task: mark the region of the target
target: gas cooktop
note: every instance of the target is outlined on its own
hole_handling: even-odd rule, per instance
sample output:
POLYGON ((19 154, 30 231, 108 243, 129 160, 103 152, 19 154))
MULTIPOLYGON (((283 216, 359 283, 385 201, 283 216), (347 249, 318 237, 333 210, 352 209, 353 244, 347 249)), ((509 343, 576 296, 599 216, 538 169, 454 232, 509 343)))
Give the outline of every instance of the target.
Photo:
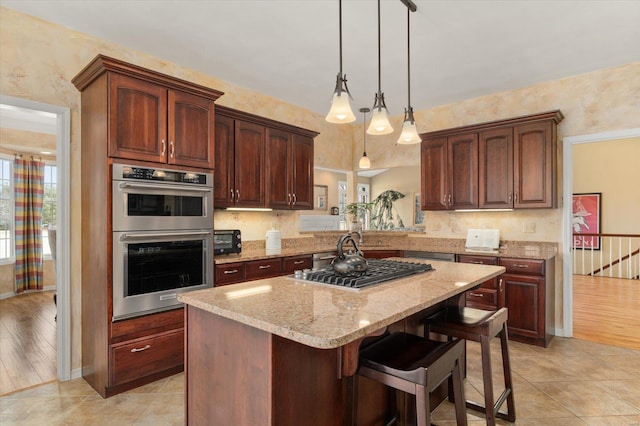
POLYGON ((317 270, 312 270, 298 271, 291 278, 299 280, 311 281, 317 283, 333 285, 353 289, 359 289, 384 282, 428 271, 433 270, 431 264, 380 259, 368 259, 368 268, 363 275, 356 277, 342 277, 335 273, 331 265, 325 267, 317 270))

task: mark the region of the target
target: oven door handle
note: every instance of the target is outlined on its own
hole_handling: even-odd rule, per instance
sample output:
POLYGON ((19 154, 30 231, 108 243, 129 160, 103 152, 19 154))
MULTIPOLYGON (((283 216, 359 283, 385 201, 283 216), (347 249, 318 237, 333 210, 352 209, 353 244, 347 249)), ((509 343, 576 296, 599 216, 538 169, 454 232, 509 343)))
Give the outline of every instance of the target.
POLYGON ((209 231, 201 231, 197 232, 173 232, 151 233, 125 233, 120 236, 120 241, 125 241, 133 239, 149 238, 164 237, 170 237, 193 236, 202 236, 209 235, 213 232, 209 231))
POLYGON ((211 187, 196 187, 177 185, 146 184, 129 182, 123 182, 119 184, 120 189, 129 188, 147 189, 170 190, 175 190, 197 192, 211 192, 211 187))

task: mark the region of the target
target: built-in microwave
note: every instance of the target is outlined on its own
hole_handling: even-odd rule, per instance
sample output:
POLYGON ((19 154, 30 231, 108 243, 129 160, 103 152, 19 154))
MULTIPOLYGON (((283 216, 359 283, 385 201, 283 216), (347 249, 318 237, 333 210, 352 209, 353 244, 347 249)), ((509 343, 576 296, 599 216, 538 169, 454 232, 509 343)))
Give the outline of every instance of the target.
POLYGON ((242 245, 241 234, 240 230, 234 229, 236 230, 214 230, 214 255, 218 254, 241 253, 242 245))
POLYGON ((113 231, 185 229, 200 229, 213 228, 213 176, 209 173, 192 172, 118 164, 113 164, 112 175, 112 209, 113 231))

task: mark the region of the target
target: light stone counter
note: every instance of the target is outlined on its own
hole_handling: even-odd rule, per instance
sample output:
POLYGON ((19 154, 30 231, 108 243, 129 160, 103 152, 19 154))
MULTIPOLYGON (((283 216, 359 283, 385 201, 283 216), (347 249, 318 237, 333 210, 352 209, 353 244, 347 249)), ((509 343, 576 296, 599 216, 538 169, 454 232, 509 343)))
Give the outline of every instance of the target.
POLYGON ((286 277, 278 277, 180 294, 178 300, 194 307, 288 339, 304 345, 322 349, 337 348, 457 295, 478 285, 483 282, 504 272, 505 267, 432 261, 424 261, 432 264, 435 270, 368 287, 359 291, 296 280, 286 277))

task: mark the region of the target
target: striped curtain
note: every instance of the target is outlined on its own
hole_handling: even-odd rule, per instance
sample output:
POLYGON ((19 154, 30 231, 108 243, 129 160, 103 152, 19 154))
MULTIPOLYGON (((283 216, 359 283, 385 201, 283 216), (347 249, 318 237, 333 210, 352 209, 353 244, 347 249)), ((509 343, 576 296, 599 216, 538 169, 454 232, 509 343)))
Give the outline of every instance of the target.
POLYGON ((17 157, 14 162, 14 187, 15 209, 15 293, 21 293, 27 290, 43 290, 42 218, 42 212, 44 189, 44 162, 31 159, 27 160, 17 157))

